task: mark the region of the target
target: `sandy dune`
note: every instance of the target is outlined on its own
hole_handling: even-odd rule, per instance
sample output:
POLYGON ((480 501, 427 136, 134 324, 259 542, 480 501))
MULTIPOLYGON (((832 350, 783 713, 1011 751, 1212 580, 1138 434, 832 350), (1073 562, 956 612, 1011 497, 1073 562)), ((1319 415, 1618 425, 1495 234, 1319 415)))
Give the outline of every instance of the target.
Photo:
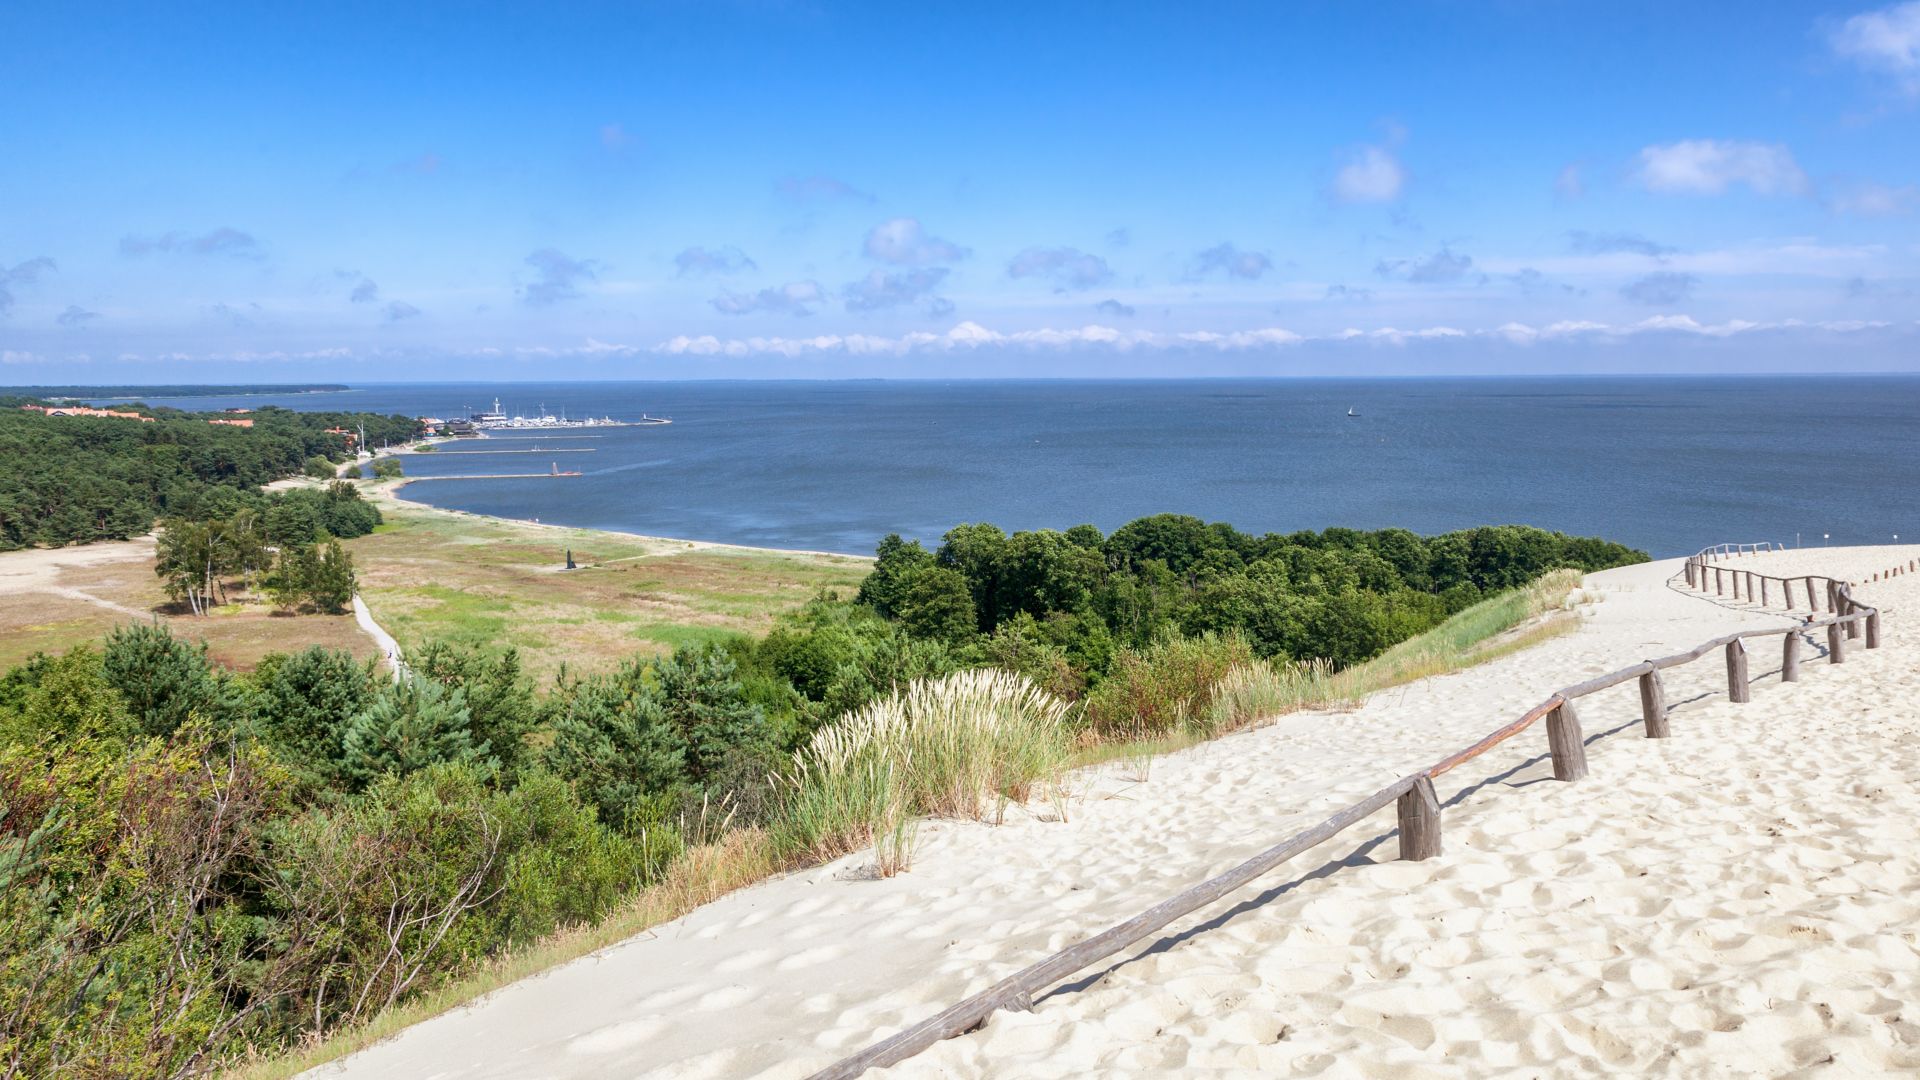
MULTIPOLYGON (((1798 685, 1779 684, 1777 653, 1755 649, 1751 704, 1726 703, 1724 667, 1712 656, 1668 674, 1674 738, 1641 739, 1632 684, 1582 702, 1592 774, 1575 785, 1552 782, 1538 729, 1443 779, 1445 856, 1422 864, 1396 863, 1390 810, 1098 972, 891 1070, 903 1076, 1064 1076, 1185 1072, 1420 1076, 1620 1070, 1691 1075, 1779 1074, 1807 1068, 1866 1074, 1920 1070, 1920 747, 1918 576, 1859 586, 1856 594, 1886 611, 1887 646, 1832 667, 1813 649, 1798 685)), ((1678 591, 1670 562, 1595 574, 1579 632, 1473 670, 1382 693, 1351 714, 1305 714, 1154 762, 1145 783, 1120 766, 1084 778, 1063 823, 1048 805, 999 827, 944 822, 926 827, 910 874, 865 881, 858 858, 742 891, 650 934, 518 984, 318 1072, 360 1077, 800 1076, 1212 874, 1514 717, 1558 687, 1740 628, 1785 625, 1785 616, 1678 591)), ((1741 560, 1777 572, 1865 576, 1920 555, 1920 548, 1819 550, 1741 560)))

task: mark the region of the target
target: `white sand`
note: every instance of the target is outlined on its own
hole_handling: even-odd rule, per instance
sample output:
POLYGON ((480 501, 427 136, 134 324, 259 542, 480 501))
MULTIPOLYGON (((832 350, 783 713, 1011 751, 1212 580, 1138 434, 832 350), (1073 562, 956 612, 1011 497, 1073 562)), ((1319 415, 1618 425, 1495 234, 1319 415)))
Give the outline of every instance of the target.
POLYGON ((29 549, 0 553, 0 595, 46 594, 88 603, 139 619, 151 619, 151 612, 138 610, 61 583, 62 571, 129 561, 151 562, 154 558, 155 538, 149 536, 127 541, 107 541, 59 548, 29 549))
MULTIPOLYGON (((1694 1075, 1780 1074, 1811 1067, 1864 1075, 1920 1070, 1920 673, 1920 575, 1857 588, 1886 612, 1887 648, 1855 651, 1837 668, 1810 651, 1800 684, 1779 684, 1775 647, 1755 647, 1753 703, 1729 705, 1717 655, 1668 673, 1673 739, 1644 740, 1632 683, 1582 702, 1592 775, 1574 785, 1551 781, 1540 728, 1442 779, 1445 855, 1420 865, 1396 862, 1390 810, 1065 988, 891 1070, 905 1076, 1063 1076, 1189 1072, 1420 1076, 1628 1071, 1694 1075)), ((1353 714, 1306 714, 1156 761, 1145 784, 1113 767, 1086 781, 1064 824, 1046 806, 999 827, 944 822, 925 827, 912 871, 888 880, 859 880, 860 857, 739 892, 645 936, 523 982, 319 1072, 329 1077, 801 1076, 1213 874, 1515 717, 1558 687, 1745 627, 1784 625, 1783 616, 1700 599, 1669 586, 1676 561, 1595 574, 1581 631, 1482 667, 1379 694, 1353 714)), ((1743 567, 1864 577, 1920 555, 1920 548, 1820 550, 1742 560, 1743 567)))

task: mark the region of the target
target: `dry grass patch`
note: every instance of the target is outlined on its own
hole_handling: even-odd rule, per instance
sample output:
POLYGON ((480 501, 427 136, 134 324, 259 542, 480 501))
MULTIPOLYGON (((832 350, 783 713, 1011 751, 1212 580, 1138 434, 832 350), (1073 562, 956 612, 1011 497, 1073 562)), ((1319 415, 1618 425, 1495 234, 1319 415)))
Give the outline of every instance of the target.
POLYGON ((850 595, 867 573, 871 560, 856 557, 773 552, 542 526, 453 513, 394 500, 372 491, 388 521, 375 534, 351 541, 364 596, 377 619, 409 647, 431 638, 515 645, 535 679, 550 677, 562 666, 580 673, 607 670, 638 654, 671 652, 676 646, 739 634, 763 635, 779 613, 799 607, 824 588, 850 595), (569 549, 580 569, 562 570, 569 549))

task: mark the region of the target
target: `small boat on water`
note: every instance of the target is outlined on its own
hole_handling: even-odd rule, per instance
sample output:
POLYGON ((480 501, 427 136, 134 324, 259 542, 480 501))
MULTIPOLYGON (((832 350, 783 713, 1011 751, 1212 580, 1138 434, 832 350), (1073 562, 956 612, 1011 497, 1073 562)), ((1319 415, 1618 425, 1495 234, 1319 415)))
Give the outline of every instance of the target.
POLYGON ((1357 418, 1359 415, 1355 409, 1351 405, 1346 415, 1351 418, 1357 418))

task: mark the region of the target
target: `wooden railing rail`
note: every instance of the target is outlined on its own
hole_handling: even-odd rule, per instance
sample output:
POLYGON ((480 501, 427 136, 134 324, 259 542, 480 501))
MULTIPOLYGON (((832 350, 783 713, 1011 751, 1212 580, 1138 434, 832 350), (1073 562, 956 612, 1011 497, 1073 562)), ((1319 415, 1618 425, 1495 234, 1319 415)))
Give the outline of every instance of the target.
MULTIPOLYGON (((1784 637, 1782 682, 1799 680, 1798 644, 1812 629, 1827 628, 1829 664, 1844 662, 1845 641, 1865 628, 1867 649, 1881 646, 1879 610, 1853 601, 1848 584, 1833 581, 1834 616, 1783 627, 1748 630, 1718 637, 1687 651, 1644 661, 1560 690, 1518 718, 1426 768, 1406 775, 1231 869, 1170 898, 1136 916, 1039 961, 919 1023, 813 1074, 812 1080, 851 1080, 869 1069, 896 1064, 945 1039, 973 1030, 999 1009, 1030 1011, 1034 996, 1097 961, 1110 957, 1183 917, 1218 900, 1287 861, 1331 839, 1392 803, 1398 803, 1399 858, 1418 862, 1441 854, 1441 807, 1432 781, 1520 734, 1546 718, 1554 778, 1571 782, 1587 775, 1586 748, 1574 707, 1575 700, 1639 679, 1646 738, 1668 738, 1668 711, 1659 672, 1694 661, 1717 649, 1725 651, 1731 702, 1750 701, 1745 641, 1774 636, 1784 637)), ((1720 545, 1758 550, 1764 545, 1720 545)))

